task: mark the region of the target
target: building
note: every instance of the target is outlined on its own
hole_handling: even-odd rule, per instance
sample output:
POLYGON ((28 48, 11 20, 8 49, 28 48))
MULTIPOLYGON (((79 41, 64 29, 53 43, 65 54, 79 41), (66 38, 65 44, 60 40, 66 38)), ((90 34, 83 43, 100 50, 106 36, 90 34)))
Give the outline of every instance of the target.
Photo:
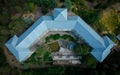
POLYGON ((52 54, 53 64, 81 64, 80 60, 82 59, 82 56, 75 55, 72 51, 72 50, 66 48, 60 47, 59 51, 57 52, 53 52, 52 54))
POLYGON ((25 61, 25 60, 31 56, 34 51, 30 51, 30 49, 29 49, 31 45, 37 41, 37 39, 43 37, 47 32, 52 31, 70 31, 72 32, 77 36, 85 40, 85 42, 89 44, 93 49, 91 52, 92 55, 100 62, 102 62, 107 56, 110 52, 112 47, 115 45, 114 42, 113 42, 106 36, 102 37, 98 34, 84 21, 78 16, 71 16, 67 15, 67 9, 61 8, 55 8, 53 12, 53 15, 49 16, 43 16, 41 17, 28 29, 19 37, 18 37, 15 35, 11 38, 5 43, 6 47, 10 50, 19 62, 25 61))

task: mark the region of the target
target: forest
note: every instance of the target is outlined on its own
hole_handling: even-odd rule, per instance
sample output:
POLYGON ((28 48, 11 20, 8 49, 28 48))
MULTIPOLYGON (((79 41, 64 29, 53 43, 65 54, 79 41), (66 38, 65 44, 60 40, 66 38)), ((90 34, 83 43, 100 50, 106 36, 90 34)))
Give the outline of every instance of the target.
MULTIPOLYGON (((120 58, 119 60, 120 54, 120 40, 119 42, 116 38, 116 35, 120 34, 120 0, 0 0, 0 60, 0 75, 120 75, 120 58), (11 37, 16 34, 18 37, 35 22, 39 17, 48 13, 52 11, 55 8, 67 8, 69 12, 70 11, 78 15, 84 20, 98 33, 102 36, 106 35, 110 37, 116 44, 111 53, 104 62, 101 63, 97 62, 95 68, 83 65, 75 66, 60 66, 44 67, 37 69, 27 69, 23 70, 19 68, 11 66, 9 63, 8 59, 5 52, 6 52, 5 42, 11 37), (29 14, 30 16, 32 14, 33 16, 29 18, 29 14)), ((90 62, 90 60, 89 60, 85 62, 90 62)), ((88 58, 90 58, 89 55, 88 58)))

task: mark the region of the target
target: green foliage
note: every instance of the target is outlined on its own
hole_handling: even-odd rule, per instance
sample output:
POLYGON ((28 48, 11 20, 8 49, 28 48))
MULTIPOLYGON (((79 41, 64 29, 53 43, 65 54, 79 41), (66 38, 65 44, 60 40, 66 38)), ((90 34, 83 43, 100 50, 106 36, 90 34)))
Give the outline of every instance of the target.
POLYGON ((97 62, 96 62, 95 58, 93 58, 90 54, 88 55, 83 56, 82 61, 83 64, 85 64, 90 68, 96 68, 96 66, 97 62))
POLYGON ((36 58, 35 60, 36 54, 36 52, 34 53, 29 57, 31 58, 29 58, 24 62, 24 66, 29 66, 29 65, 37 63, 36 58))
POLYGON ((56 5, 56 0, 41 0, 41 7, 52 8, 56 7, 57 3, 56 5), (52 4, 51 5, 51 3, 52 3, 52 4))
POLYGON ((80 43, 76 44, 75 49, 74 47, 74 52, 79 55, 88 55, 90 53, 90 49, 92 49, 86 44, 78 44, 80 43))
POLYGON ((56 7, 57 5, 57 0, 40 0, 37 2, 41 3, 38 5, 41 6, 42 12, 44 14, 46 14, 50 8, 51 9, 52 9, 56 7), (52 4, 51 5, 51 3, 52 3, 52 4))
POLYGON ((71 8, 72 4, 71 0, 65 0, 64 4, 65 8, 67 8, 69 11, 71 8))
POLYGON ((10 35, 13 35, 17 33, 18 32, 22 32, 23 27, 27 27, 26 26, 25 22, 21 19, 14 19, 9 23, 8 27, 10 31, 10 35), (17 32, 16 33, 16 31, 17 31, 17 32))
POLYGON ((63 67, 51 67, 50 69, 49 67, 46 74, 49 75, 63 75, 65 72, 65 68, 63 67))
POLYGON ((69 39, 71 41, 75 42, 75 40, 72 36, 68 35, 64 35, 60 37, 63 39, 69 39))
POLYGON ((86 1, 93 2, 98 1, 96 0, 88 0, 86 1))
POLYGON ((15 6, 15 9, 16 13, 19 13, 23 11, 23 8, 20 6, 15 6))
POLYGON ((0 70, 2 66, 3 67, 7 65, 6 61, 5 56, 3 53, 3 50, 0 46, 0 60, 1 58, 0 62, 1 66, 0 64, 0 70), (4 62, 4 63, 3 64, 3 62, 4 62))
POLYGON ((66 34, 61 36, 58 34, 52 35, 51 33, 51 35, 45 38, 47 44, 47 42, 50 42, 51 38, 53 40, 57 40, 61 38, 66 40, 67 39, 71 41, 75 42, 75 40, 72 36, 68 35, 66 35, 66 34))
POLYGON ((50 51, 49 53, 48 51, 44 53, 44 61, 48 61, 50 56, 50 51))
POLYGON ((85 10, 81 11, 80 10, 79 15, 89 24, 93 24, 97 23, 99 19, 99 15, 98 11, 85 10))
POLYGON ((40 46, 42 47, 38 47, 36 51, 36 55, 38 55, 43 56, 44 60, 44 61, 48 61, 51 53, 50 50, 49 50, 43 46, 44 47, 40 46))
POLYGON ((29 65, 32 65, 37 64, 41 66, 42 65, 44 65, 42 64, 46 62, 44 61, 49 61, 51 52, 45 47, 43 46, 39 46, 41 47, 38 47, 34 53, 24 62, 23 63, 23 68, 24 66, 27 67, 25 66, 29 67, 29 65), (39 58, 38 59, 38 57, 39 57, 39 58))
POLYGON ((103 13, 101 15, 99 22, 104 28, 104 30, 105 30, 109 33, 116 33, 120 32, 118 29, 119 29, 120 25, 119 26, 120 22, 120 13, 116 12, 118 11, 114 9, 111 9, 103 11, 103 13))
POLYGON ((3 8, 1 13, 0 16, 0 24, 5 25, 7 25, 9 22, 11 16, 9 10, 4 8, 3 8))
POLYGON ((24 20, 25 23, 30 25, 31 23, 32 25, 32 21, 33 22, 31 18, 25 17, 24 20))
POLYGON ((52 42, 54 43, 50 43, 49 46, 52 51, 55 52, 59 50, 59 46, 58 42, 52 42))
POLYGON ((85 5, 85 0, 71 0, 71 1, 73 4, 74 5, 78 7, 84 7, 85 5))
POLYGON ((81 17, 89 24, 93 24, 97 23, 99 19, 99 15, 100 11, 96 10, 92 10, 88 8, 85 4, 85 0, 80 0, 79 2, 75 1, 73 2, 72 11, 74 12, 81 17))
POLYGON ((28 74, 33 75, 64 75, 65 73, 65 68, 64 67, 57 66, 53 67, 50 67, 38 69, 33 70, 35 69, 29 70, 24 70, 22 73, 22 75, 30 75, 28 74))
POLYGON ((33 2, 28 2, 30 3, 27 3, 28 9, 31 11, 29 12, 33 12, 35 10, 36 6, 33 2))
POLYGON ((7 27, 5 26, 0 26, 0 36, 1 34, 0 39, 0 47, 4 48, 3 47, 3 43, 7 40, 5 39, 8 39, 9 35, 9 31, 7 27))
MULTIPOLYGON (((44 14, 48 12, 49 9, 53 9, 57 4, 56 0, 11 0, 4 0, 2 5, 0 8, 2 8, 0 11, 1 11, 0 16, 0 54, 0 60, 1 58, 0 65, 1 63, 0 69, 0 73, 3 74, 8 75, 6 74, 16 75, 14 72, 17 70, 15 69, 11 69, 7 63, 6 64, 6 59, 3 52, 4 52, 3 49, 5 41, 11 36, 17 33, 19 33, 23 31, 26 27, 26 23, 20 18, 16 18, 14 15, 17 13, 23 14, 21 13, 25 10, 29 11, 28 10, 32 11, 35 9, 36 5, 36 4, 42 7, 42 11, 44 14), (28 5, 25 5, 26 4, 28 5)), ((96 11, 96 9, 91 10, 87 7, 86 6, 85 1, 87 0, 72 0, 69 2, 70 0, 64 0, 66 1, 65 5, 68 9, 72 8, 73 13, 74 12, 78 15, 82 17, 85 21, 94 27, 98 32, 102 33, 102 31, 105 31, 110 32, 106 34, 115 41, 116 41, 115 36, 116 34, 120 33, 120 14, 118 10, 113 9, 109 11, 104 8, 108 7, 115 3, 120 2, 120 0, 108 0, 107 3, 103 4, 104 0, 100 1, 101 0, 89 0, 87 1, 95 2, 95 1, 99 2, 99 3, 96 8, 100 11, 96 11), (102 15, 98 12, 103 11, 102 15), (99 24, 98 22, 99 19, 99 24), (71 6, 72 3, 72 7, 71 6)), ((62 67, 58 67, 50 68, 48 67, 44 69, 40 69, 34 72, 32 70, 24 73, 23 75, 58 75, 71 74, 76 75, 80 74, 83 75, 88 72, 89 73, 87 69, 87 72, 83 70, 85 69, 80 70, 77 66, 77 69, 73 68, 70 70, 66 70, 66 69, 62 67), (80 73, 81 72, 83 73, 80 73)), ((96 67, 96 63, 93 57, 87 55, 89 52, 88 48, 84 46, 82 50, 81 46, 82 47, 81 45, 78 49, 78 50, 80 49, 83 51, 79 52, 87 56, 83 56, 83 60, 82 61, 83 63, 88 65, 91 69, 92 67, 94 68, 96 67), (87 51, 85 52, 85 54, 83 50, 87 51)), ((47 49, 45 48, 41 48, 40 50, 36 51, 30 59, 27 59, 31 62, 36 63, 35 56, 38 55, 43 54, 45 60, 47 60, 50 52, 48 51, 45 52, 43 51, 47 49), (37 53, 39 54, 36 54, 37 53)), ((119 59, 120 55, 119 51, 118 53, 113 53, 109 60, 109 65, 110 63, 114 64, 118 64, 120 63, 119 59)), ((113 71, 110 72, 113 72, 115 70, 116 75, 119 75, 120 73, 119 71, 116 71, 119 69, 111 68, 113 71)), ((105 73, 100 71, 96 71, 98 75, 105 75, 105 73)), ((69 39, 73 40, 73 38, 70 38, 66 36, 59 36, 65 39, 69 38, 69 39)), ((25 63, 24 66, 24 68, 28 69, 29 64, 25 63)), ((42 60, 40 59, 36 62, 41 65, 42 64, 42 60)), ((58 39, 58 35, 54 37, 52 38, 54 39, 58 39)), ((93 75, 93 74, 94 73, 90 74, 93 75)))
POLYGON ((54 35, 51 35, 51 37, 55 40, 59 39, 60 37, 60 35, 58 34, 54 35))

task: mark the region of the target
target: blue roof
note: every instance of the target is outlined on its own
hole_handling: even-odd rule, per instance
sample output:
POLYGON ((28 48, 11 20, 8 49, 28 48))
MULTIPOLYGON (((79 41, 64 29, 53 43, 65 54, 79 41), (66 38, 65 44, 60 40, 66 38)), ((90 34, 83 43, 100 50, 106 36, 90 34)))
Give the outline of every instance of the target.
POLYGON ((66 21, 67 19, 67 9, 61 9, 55 8, 54 11, 54 20, 61 21, 66 21))
POLYGON ((17 60, 21 62, 21 61, 26 60, 26 58, 30 56, 33 52, 30 52, 30 50, 26 48, 16 48, 15 46, 18 39, 18 38, 15 34, 11 39, 6 42, 8 43, 5 43, 6 46, 12 53, 16 58, 17 60))
POLYGON ((111 51, 111 48, 115 45, 114 42, 113 42, 106 36, 104 36, 103 39, 105 43, 106 47, 107 48, 94 48, 91 52, 92 55, 100 62, 101 62, 108 56, 111 51))
POLYGON ((78 35, 78 37, 80 37, 84 39, 86 43, 87 43, 94 49, 91 52, 91 53, 98 61, 102 62, 107 56, 110 52, 112 47, 114 46, 114 42, 113 42, 106 36, 102 38, 102 37, 98 35, 100 34, 98 34, 84 21, 78 16, 67 16, 67 9, 61 8, 55 8, 53 14, 54 15, 48 16, 43 16, 41 17, 28 29, 19 37, 16 36, 16 35, 12 37, 12 38, 5 43, 6 47, 11 51, 18 61, 21 61, 19 62, 26 60, 33 52, 29 50, 29 48, 38 38, 42 37, 45 32, 52 31, 71 31, 78 35))

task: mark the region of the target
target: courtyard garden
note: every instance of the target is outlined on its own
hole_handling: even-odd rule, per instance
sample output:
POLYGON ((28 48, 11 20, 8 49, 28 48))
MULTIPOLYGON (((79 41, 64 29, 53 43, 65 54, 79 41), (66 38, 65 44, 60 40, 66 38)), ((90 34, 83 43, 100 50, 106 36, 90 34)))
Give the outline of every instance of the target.
POLYGON ((85 43, 76 43, 75 47, 74 48, 74 52, 78 55, 82 56, 82 58, 81 63, 85 65, 90 68, 96 68, 96 59, 94 58, 93 57, 90 53, 92 48, 87 44, 85 43))
POLYGON ((38 66, 44 65, 47 61, 51 61, 51 56, 50 58, 51 51, 43 45, 41 46, 39 46, 33 54, 25 61, 23 65, 25 66, 26 65, 40 65, 38 66))
POLYGON ((90 53, 91 49, 92 48, 85 43, 77 43, 75 46, 74 51, 76 54, 81 55, 88 55, 90 53))

